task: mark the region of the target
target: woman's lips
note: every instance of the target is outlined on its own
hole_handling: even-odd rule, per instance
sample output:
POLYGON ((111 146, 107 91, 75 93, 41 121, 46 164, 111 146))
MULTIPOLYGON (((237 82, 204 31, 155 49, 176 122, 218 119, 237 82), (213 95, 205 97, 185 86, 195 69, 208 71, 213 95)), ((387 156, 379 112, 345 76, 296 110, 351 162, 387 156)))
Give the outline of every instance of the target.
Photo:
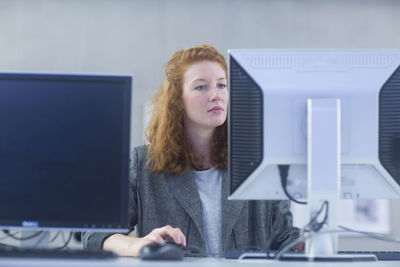
POLYGON ((208 112, 217 113, 219 113, 223 111, 223 109, 219 106, 216 106, 212 107, 212 108, 208 110, 208 112))

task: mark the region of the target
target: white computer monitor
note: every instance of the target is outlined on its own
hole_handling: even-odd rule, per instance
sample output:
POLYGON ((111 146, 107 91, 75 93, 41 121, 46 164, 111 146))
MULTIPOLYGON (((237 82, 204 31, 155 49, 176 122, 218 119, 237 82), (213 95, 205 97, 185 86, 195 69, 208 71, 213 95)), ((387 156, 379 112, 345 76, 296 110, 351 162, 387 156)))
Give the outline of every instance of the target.
POLYGON ((370 199, 400 197, 400 51, 305 51, 273 50, 229 50, 229 67, 230 97, 228 122, 229 148, 229 171, 231 179, 230 199, 282 199, 286 198, 281 187, 277 164, 289 164, 288 190, 295 198, 307 199, 307 99, 336 99, 340 100, 341 120, 341 187, 340 192, 341 198, 370 199))
MULTIPOLYGON (((267 200, 284 199, 288 196, 308 203, 308 219, 314 218, 324 202, 328 203, 326 228, 333 230, 337 228, 338 199, 365 199, 400 198, 400 51, 318 51, 262 50, 229 50, 229 84, 230 92, 228 126, 230 192, 229 199, 267 200), (288 166, 287 187, 282 186, 282 173, 278 167, 288 166), (288 194, 284 193, 283 187, 287 188, 288 194)), ((337 254, 337 238, 334 234, 331 240, 320 240, 306 245, 308 256, 337 254)))

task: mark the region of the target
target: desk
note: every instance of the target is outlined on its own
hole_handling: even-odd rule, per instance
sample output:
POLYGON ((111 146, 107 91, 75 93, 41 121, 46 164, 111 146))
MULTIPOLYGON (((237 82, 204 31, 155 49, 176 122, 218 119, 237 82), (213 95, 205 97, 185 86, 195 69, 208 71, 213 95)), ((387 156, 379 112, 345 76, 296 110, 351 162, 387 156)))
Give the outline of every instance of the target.
POLYGON ((77 267, 82 266, 89 267, 93 266, 102 267, 123 267, 128 266, 133 267, 137 266, 150 267, 176 267, 184 266, 197 267, 263 267, 261 266, 276 267, 292 266, 299 267, 333 267, 337 266, 344 267, 392 267, 400 265, 399 261, 362 262, 337 263, 329 262, 324 263, 318 262, 287 262, 258 260, 246 260, 242 261, 222 259, 204 258, 187 258, 183 261, 143 261, 133 258, 123 258, 108 260, 64 260, 42 259, 0 259, 0 267, 12 267, 16 266, 21 267, 45 267, 49 266, 62 267, 77 267))

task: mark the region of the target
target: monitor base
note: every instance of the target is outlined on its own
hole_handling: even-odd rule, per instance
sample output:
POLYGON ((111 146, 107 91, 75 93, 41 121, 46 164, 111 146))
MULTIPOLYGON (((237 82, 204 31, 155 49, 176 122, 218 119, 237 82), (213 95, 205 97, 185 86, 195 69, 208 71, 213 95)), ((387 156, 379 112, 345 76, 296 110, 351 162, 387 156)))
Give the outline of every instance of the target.
MULTIPOLYGON (((281 261, 295 261, 326 262, 355 262, 378 261, 376 255, 372 254, 357 254, 359 255, 352 254, 348 255, 344 254, 337 254, 329 256, 308 256, 302 253, 295 252, 289 253, 283 255, 278 259, 281 261)), ((271 253, 268 257, 266 252, 245 252, 237 259, 242 260, 271 260, 275 259, 275 253, 271 253)))
POLYGON ((377 261, 377 257, 375 255, 371 254, 372 255, 367 254, 353 255, 342 255, 338 254, 329 256, 315 256, 313 257, 305 255, 286 254, 279 258, 279 260, 284 261, 302 261, 323 262, 358 262, 373 261, 377 261))

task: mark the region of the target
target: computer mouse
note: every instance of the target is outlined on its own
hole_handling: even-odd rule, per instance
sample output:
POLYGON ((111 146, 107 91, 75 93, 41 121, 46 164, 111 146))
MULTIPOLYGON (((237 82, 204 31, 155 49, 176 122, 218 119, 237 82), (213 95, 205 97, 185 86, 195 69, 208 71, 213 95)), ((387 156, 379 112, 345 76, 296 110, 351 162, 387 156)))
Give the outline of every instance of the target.
POLYGON ((151 243, 147 245, 142 248, 139 255, 142 260, 181 260, 184 258, 184 254, 183 249, 181 246, 175 244, 169 243, 162 244, 158 243, 154 242, 156 243, 151 243))

